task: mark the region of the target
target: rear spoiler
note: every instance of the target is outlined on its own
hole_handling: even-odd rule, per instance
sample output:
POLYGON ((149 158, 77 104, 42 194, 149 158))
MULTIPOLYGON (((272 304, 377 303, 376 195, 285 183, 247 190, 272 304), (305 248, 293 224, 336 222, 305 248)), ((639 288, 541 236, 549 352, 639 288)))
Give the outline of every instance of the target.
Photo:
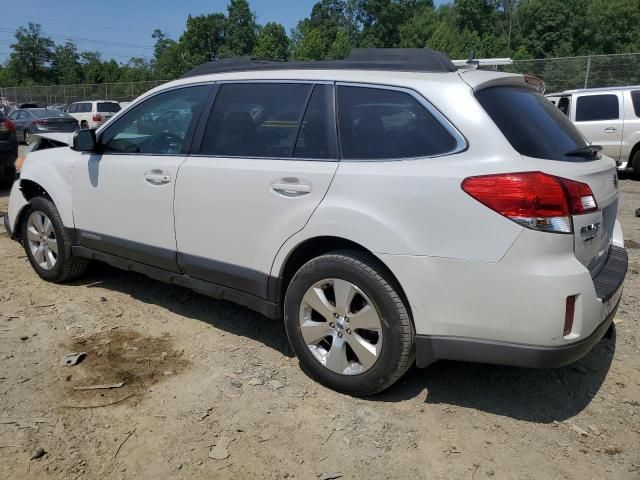
POLYGON ((498 72, 487 70, 459 70, 460 78, 466 83, 475 91, 494 86, 513 86, 529 88, 543 94, 546 89, 546 86, 543 80, 535 76, 498 72))

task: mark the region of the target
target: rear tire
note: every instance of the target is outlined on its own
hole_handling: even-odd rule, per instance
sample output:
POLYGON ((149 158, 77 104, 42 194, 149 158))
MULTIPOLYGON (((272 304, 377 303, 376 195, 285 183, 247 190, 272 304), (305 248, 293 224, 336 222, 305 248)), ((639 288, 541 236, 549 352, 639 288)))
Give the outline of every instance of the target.
POLYGON ((25 143, 27 145, 31 145, 31 144, 33 141, 33 137, 31 132, 27 129, 25 129, 23 134, 25 143))
POLYGON ((89 261, 71 255, 72 242, 64 226, 58 211, 54 204, 47 197, 36 197, 31 200, 22 223, 22 242, 27 256, 33 268, 42 279, 55 283, 59 283, 74 279, 83 274, 89 261))
POLYGON ((88 123, 88 122, 83 120, 82 122, 81 120, 80 127, 81 129, 85 129, 89 128, 88 123))
POLYGON ((635 180, 640 180, 640 148, 639 150, 635 152, 634 156, 633 156, 631 165, 633 173, 633 176, 635 180))
POLYGON ((398 291, 380 263, 373 257, 357 251, 343 250, 323 255, 307 262, 294 276, 286 292, 284 313, 285 327, 290 343, 304 370, 321 384, 338 391, 357 396, 373 395, 389 387, 399 379, 413 363, 413 325, 407 309, 398 291))

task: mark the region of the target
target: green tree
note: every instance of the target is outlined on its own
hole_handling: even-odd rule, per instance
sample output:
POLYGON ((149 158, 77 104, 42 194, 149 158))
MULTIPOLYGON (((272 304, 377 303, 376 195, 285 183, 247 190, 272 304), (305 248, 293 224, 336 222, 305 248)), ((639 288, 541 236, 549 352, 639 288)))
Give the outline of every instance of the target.
POLYGON ((224 35, 224 43, 220 53, 221 57, 228 57, 250 55, 253 51, 256 43, 258 27, 255 21, 255 15, 250 9, 247 0, 230 0, 224 35))
POLYGON ((51 66, 52 76, 58 84, 77 84, 82 82, 83 77, 82 66, 80 63, 80 56, 78 52, 77 47, 72 41, 68 41, 63 44, 56 46, 51 61, 51 66))
POLYGON ((41 83, 49 80, 50 74, 49 66, 53 55, 53 50, 55 45, 52 39, 43 35, 41 25, 29 22, 27 27, 22 26, 18 28, 15 34, 16 41, 10 45, 12 52, 9 57, 7 68, 12 76, 20 79, 22 83, 41 83))
POLYGON ((270 22, 265 25, 260 31, 253 51, 253 55, 258 58, 265 59, 286 61, 288 57, 289 41, 284 28, 281 24, 270 22))
POLYGON ((528 0, 522 4, 518 11, 518 18, 522 33, 521 43, 530 57, 539 58, 554 56, 573 56, 580 47, 575 37, 579 24, 583 22, 583 16, 579 7, 581 0, 528 0))
POLYGON ((351 34, 347 30, 343 28, 339 28, 336 32, 334 40, 330 47, 328 54, 328 59, 342 59, 346 58, 349 54, 353 46, 351 34))
POLYGON ((325 47, 322 36, 319 30, 315 29, 306 29, 303 31, 294 31, 295 46, 293 50, 293 56, 295 60, 303 61, 324 59, 325 53, 325 47))
POLYGON ((357 17, 362 26, 360 45, 364 47, 398 47, 400 43, 400 29, 414 14, 417 10, 427 7, 433 7, 433 0, 357 0, 357 17))
MULTIPOLYGON (((226 17, 220 13, 215 14, 195 16, 188 16, 186 24, 186 28, 179 41, 180 46, 184 54, 184 64, 187 69, 216 59, 219 55, 225 36, 226 17)), ((171 53, 175 55, 175 51, 171 53)))
POLYGON ((585 17, 586 27, 582 32, 583 44, 587 53, 596 54, 606 54, 636 52, 640 47, 640 2, 636 0, 591 0, 585 17))
POLYGON ((400 47, 407 48, 417 48, 432 47, 431 40, 440 23, 438 16, 433 8, 422 8, 406 23, 400 27, 400 47))

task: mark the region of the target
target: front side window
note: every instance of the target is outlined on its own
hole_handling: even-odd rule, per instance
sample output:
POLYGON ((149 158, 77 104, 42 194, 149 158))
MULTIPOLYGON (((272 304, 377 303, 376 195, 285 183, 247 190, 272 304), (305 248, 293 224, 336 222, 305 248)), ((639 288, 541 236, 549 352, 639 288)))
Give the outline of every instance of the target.
POLYGON ((576 110, 576 122, 596 121, 620 119, 618 95, 606 94, 604 95, 596 95, 582 96, 577 99, 576 110))
POLYGON ((144 101, 128 112, 108 128, 101 139, 105 153, 175 154, 179 154, 184 152, 188 146, 184 143, 198 117, 209 91, 209 86, 196 86, 173 90, 156 95, 144 101))
POLYGON ((563 97, 558 100, 557 108, 558 107, 560 111, 568 117, 569 117, 570 103, 569 97, 563 97))
POLYGON ((213 108, 205 129, 200 153, 205 155, 286 158, 292 156, 302 117, 313 85, 300 83, 229 83, 221 86, 217 94, 213 108))
POLYGON ((640 91, 632 91, 631 94, 634 109, 636 116, 640 118, 640 91))
POLYGON ((454 151, 458 143, 452 135, 418 100, 408 93, 393 90, 363 87, 338 86, 338 108, 340 140, 343 158, 367 160, 372 159, 386 159, 419 157, 440 155, 454 151))

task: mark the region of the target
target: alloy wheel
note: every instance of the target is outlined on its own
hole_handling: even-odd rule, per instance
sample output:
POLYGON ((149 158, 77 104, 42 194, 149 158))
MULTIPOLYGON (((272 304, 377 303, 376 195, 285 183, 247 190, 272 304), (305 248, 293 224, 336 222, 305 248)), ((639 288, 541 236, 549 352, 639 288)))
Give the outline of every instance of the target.
POLYGON ((301 332, 303 339, 317 361, 333 372, 344 375, 357 375, 369 370, 377 361, 381 352, 383 337, 381 318, 375 305, 359 287, 346 280, 332 278, 317 282, 309 288, 302 298, 299 315, 301 332))
POLYGON ((30 251, 36 263, 44 270, 52 270, 56 265, 58 257, 58 244, 52 222, 45 214, 39 211, 33 211, 30 215, 27 221, 27 240, 30 251))

